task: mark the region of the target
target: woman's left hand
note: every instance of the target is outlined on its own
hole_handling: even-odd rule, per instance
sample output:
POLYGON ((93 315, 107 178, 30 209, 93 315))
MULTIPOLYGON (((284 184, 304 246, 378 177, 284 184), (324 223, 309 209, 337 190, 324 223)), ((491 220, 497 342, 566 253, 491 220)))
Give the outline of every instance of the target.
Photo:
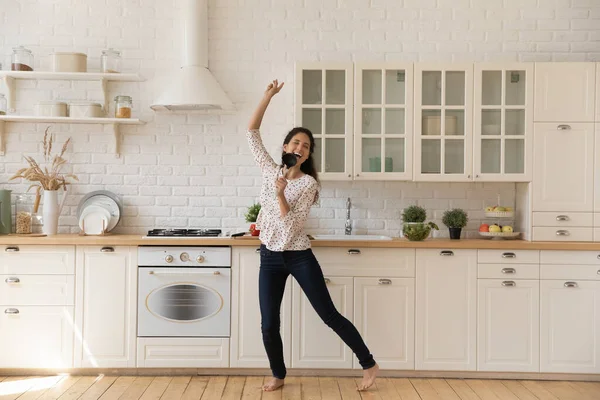
POLYGON ((285 189, 287 185, 287 180, 282 176, 280 176, 276 181, 275 185, 276 187, 276 195, 279 196, 283 196, 285 189))

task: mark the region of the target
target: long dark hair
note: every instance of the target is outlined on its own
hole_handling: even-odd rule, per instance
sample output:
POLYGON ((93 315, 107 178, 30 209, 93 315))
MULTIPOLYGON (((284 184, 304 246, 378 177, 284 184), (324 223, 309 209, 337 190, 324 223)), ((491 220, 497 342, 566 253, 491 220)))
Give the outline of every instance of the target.
MULTIPOLYGON (((300 133, 304 133, 309 137, 310 143, 310 149, 308 158, 301 164, 300 169, 303 172, 311 176, 318 182, 319 182, 317 170, 315 164, 313 157, 315 146, 315 141, 312 133, 309 129, 302 127, 295 127, 287 134, 284 140, 284 145, 289 144, 292 139, 296 134, 300 133)), ((284 153, 286 152, 282 152, 282 157, 284 153)), ((283 161, 281 165, 283 166, 283 161)))

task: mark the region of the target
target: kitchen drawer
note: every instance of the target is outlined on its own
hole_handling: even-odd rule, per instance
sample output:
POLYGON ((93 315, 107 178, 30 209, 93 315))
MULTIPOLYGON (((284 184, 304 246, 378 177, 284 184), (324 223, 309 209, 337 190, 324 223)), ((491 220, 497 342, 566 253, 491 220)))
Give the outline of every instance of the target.
POLYGON ((594 226, 596 227, 600 227, 600 213, 594 213, 594 226))
POLYGON ((319 247, 311 248, 325 275, 330 276, 341 276, 374 277, 382 276, 389 277, 415 277, 415 249, 368 248, 352 247, 319 247))
POLYGON ((478 278, 481 279, 535 279, 539 279, 539 264, 513 264, 509 265, 503 264, 478 264, 478 278))
POLYGON ((41 274, 45 275, 52 274, 74 274, 75 270, 75 246, 67 245, 63 246, 47 245, 4 245, 0 247, 0 274, 17 274, 22 275, 41 274))
POLYGON ((596 242, 600 241, 600 228, 594 228, 593 235, 593 240, 596 242))
POLYGON ((600 251, 576 251, 554 250, 542 250, 540 256, 541 264, 575 265, 596 265, 600 266, 600 251))
POLYGON ((490 263, 513 264, 539 264, 539 250, 478 250, 478 263, 490 263))
POLYGON ((210 338, 188 337, 183 338, 171 337, 167 338, 151 337, 139 337, 137 340, 137 368, 229 368, 229 354, 230 342, 229 338, 210 338))
POLYGON ((555 241, 559 242, 570 241, 593 241, 593 228, 579 227, 537 227, 533 226, 533 241, 555 241))
POLYGON ((600 266, 584 265, 575 265, 570 264, 566 265, 541 265, 541 279, 577 280, 593 280, 600 281, 600 266))
POLYGON ((0 275, 0 305, 34 305, 47 306, 74 305, 75 279, 75 275, 25 275, 15 274, 13 275, 0 275))
POLYGON ((593 227, 594 218, 593 213, 571 212, 566 213, 562 212, 533 212, 533 226, 538 227, 556 227, 558 226, 563 227, 565 226, 570 227, 593 227))

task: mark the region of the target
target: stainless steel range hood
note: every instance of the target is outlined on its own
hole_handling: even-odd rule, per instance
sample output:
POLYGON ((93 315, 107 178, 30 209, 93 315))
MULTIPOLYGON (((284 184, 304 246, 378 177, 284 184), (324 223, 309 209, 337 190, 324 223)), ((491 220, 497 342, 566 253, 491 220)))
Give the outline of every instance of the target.
POLYGON ((217 81, 208 69, 208 0, 185 0, 185 5, 182 11, 183 33, 183 48, 182 67, 173 72, 173 76, 161 96, 150 107, 156 111, 232 110, 234 108, 232 103, 217 81))

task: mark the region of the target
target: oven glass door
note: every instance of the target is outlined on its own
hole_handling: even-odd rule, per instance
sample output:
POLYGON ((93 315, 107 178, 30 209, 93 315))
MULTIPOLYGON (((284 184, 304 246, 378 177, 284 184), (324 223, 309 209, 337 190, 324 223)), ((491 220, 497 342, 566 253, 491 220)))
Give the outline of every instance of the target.
POLYGON ((138 336, 191 336, 228 337, 230 332, 230 268, 163 268, 141 267, 138 270, 139 299, 138 308, 138 336))

